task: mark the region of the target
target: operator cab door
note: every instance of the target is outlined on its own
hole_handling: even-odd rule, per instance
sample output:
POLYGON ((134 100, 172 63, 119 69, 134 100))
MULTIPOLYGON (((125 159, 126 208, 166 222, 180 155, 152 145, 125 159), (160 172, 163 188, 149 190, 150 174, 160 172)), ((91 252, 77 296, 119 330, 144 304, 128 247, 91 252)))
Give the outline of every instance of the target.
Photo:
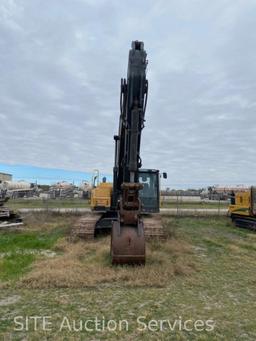
POLYGON ((157 170, 150 170, 146 169, 148 170, 140 170, 139 173, 139 181, 143 186, 143 187, 139 192, 139 196, 141 200, 142 206, 142 212, 145 213, 155 213, 159 212, 159 171, 157 170))
POLYGON ((251 204, 252 214, 256 216, 256 187, 251 187, 251 204))

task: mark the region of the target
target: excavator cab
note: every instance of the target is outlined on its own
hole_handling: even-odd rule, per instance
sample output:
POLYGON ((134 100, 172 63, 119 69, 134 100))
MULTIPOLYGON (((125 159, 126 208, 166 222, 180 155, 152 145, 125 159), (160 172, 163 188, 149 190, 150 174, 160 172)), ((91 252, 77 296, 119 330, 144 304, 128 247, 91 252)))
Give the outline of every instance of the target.
POLYGON ((148 169, 142 169, 140 170, 139 171, 139 183, 143 185, 143 187, 139 192, 139 196, 141 201, 142 207, 142 213, 158 213, 159 211, 160 198, 159 189, 159 172, 158 170, 148 169))

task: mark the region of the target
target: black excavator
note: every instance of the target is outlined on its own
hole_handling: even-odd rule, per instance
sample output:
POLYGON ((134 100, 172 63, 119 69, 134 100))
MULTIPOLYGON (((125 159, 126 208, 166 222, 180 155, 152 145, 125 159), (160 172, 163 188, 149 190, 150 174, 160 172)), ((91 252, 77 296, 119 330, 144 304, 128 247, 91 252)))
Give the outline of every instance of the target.
MULTIPOLYGON (((93 212, 89 215, 82 217, 75 225, 72 230, 72 234, 87 239, 92 239, 100 230, 111 230, 111 255, 113 264, 145 264, 145 240, 154 238, 159 239, 164 239, 164 232, 159 212, 160 194, 160 175, 158 170, 150 169, 141 169, 142 163, 140 152, 142 131, 144 127, 148 92, 148 80, 146 79, 147 57, 143 42, 133 41, 129 53, 127 79, 121 79, 120 109, 119 128, 118 134, 114 136, 115 146, 115 158, 113 172, 113 184, 103 182, 91 191, 91 207, 93 212)), ((167 173, 163 173, 163 178, 167 177, 167 173)))

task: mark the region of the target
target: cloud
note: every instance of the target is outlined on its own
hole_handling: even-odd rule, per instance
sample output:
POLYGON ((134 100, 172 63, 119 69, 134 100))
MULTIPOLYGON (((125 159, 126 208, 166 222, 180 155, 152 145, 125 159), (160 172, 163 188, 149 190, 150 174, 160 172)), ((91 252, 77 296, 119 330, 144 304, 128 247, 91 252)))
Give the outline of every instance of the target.
POLYGON ((96 167, 111 174, 115 150, 112 136, 117 132, 119 113, 119 82, 126 74, 128 52, 132 39, 144 40, 148 56, 149 101, 146 116, 146 127, 143 133, 141 154, 144 168, 158 168, 169 173, 168 184, 229 183, 255 182, 256 165, 254 147, 256 143, 255 93, 256 66, 255 62, 256 46, 255 42, 256 4, 253 0, 244 1, 218 0, 214 2, 196 1, 134 1, 76 1, 2 0, 0 7, 0 116, 2 148, 0 162, 84 171, 90 171, 96 167))

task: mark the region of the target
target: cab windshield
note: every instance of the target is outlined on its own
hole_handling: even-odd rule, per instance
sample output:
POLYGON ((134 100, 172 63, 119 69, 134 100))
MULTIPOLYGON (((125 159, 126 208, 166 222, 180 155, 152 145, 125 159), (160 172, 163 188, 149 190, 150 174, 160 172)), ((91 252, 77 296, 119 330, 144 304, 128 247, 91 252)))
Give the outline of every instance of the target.
POLYGON ((141 172, 139 175, 139 181, 143 186, 139 193, 141 201, 142 201, 142 210, 145 212, 157 212, 159 209, 159 186, 158 173, 150 172, 141 172))

